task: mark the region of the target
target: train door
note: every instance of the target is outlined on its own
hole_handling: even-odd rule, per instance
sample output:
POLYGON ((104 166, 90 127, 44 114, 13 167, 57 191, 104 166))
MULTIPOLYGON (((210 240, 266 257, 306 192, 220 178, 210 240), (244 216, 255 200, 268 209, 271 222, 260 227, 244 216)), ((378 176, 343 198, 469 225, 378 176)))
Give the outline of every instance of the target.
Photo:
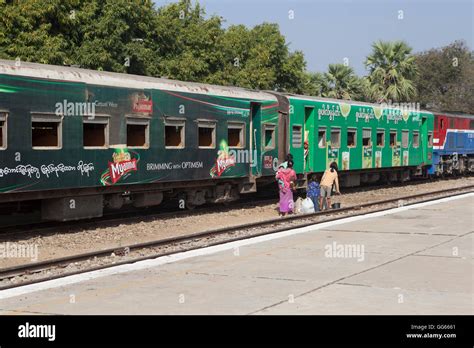
POLYGON ((293 168, 298 175, 304 173, 304 125, 305 119, 303 106, 301 105, 299 101, 290 100, 289 117, 289 152, 293 157, 294 166, 293 168))
POLYGON ((313 161, 315 145, 316 140, 314 134, 314 107, 310 106, 305 106, 304 111, 305 109, 304 132, 304 172, 313 172, 313 161))
POLYGON ((261 176, 261 155, 262 151, 261 130, 261 104, 252 102, 251 105, 250 122, 249 137, 250 141, 249 148, 250 153, 249 156, 250 173, 254 176, 261 176))
POLYGON ((428 131, 427 124, 428 126, 427 117, 423 115, 422 119, 421 134, 419 147, 421 148, 422 163, 428 163, 427 153, 428 137, 428 131))

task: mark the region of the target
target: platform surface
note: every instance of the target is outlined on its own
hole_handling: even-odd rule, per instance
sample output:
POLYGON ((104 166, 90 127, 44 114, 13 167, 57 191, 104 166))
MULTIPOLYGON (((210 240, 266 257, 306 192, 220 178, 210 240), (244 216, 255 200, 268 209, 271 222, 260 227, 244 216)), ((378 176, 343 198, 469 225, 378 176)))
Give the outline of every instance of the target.
POLYGON ((0 300, 0 314, 410 314, 474 314, 473 303, 474 293, 473 264, 474 198, 472 195, 446 202, 412 208, 408 210, 325 227, 306 232, 194 257, 149 268, 105 276, 90 280, 34 291, 0 300))

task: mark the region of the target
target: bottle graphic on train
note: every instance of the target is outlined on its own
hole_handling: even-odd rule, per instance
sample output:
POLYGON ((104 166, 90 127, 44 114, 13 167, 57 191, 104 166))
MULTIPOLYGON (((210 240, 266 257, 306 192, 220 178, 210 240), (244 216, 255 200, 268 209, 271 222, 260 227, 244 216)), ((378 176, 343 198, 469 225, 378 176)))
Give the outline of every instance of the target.
POLYGON ((103 186, 108 186, 116 184, 120 180, 125 178, 129 176, 131 172, 138 170, 139 154, 126 148, 117 148, 112 155, 113 161, 108 163, 108 169, 102 173, 100 181, 103 186))

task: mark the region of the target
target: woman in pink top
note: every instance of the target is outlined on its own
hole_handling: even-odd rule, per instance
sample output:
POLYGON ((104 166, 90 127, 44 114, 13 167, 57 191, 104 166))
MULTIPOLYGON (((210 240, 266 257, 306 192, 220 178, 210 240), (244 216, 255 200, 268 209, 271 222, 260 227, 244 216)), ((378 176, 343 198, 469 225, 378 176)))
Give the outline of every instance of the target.
POLYGON ((278 182, 280 199, 279 203, 279 207, 281 215, 284 216, 285 214, 293 211, 294 203, 293 199, 292 184, 296 179, 296 174, 293 168, 293 161, 289 160, 287 163, 287 168, 280 167, 276 175, 276 178, 278 182))

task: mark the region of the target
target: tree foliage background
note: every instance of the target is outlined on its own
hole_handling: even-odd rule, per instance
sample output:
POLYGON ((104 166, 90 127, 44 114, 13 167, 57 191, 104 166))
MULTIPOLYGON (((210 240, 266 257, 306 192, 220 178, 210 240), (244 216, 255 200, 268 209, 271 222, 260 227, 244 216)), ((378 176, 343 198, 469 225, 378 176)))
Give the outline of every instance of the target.
POLYGON ((187 81, 197 81, 223 85, 233 85, 250 88, 283 90, 303 94, 306 75, 305 70, 306 65, 302 51, 290 52, 287 42, 276 24, 264 23, 249 29, 241 25, 223 28, 223 19, 216 16, 206 17, 204 10, 198 3, 193 5, 190 0, 184 0, 156 9, 150 0, 33 0, 11 1, 0 0, 0 57, 57 65, 79 65, 85 68, 153 76, 160 76, 187 81))
POLYGON ((419 95, 421 105, 426 108, 436 111, 443 111, 462 112, 474 114, 474 54, 469 49, 463 41, 457 41, 447 46, 423 52, 415 56, 417 66, 420 72, 415 80, 419 95))
POLYGON ((368 76, 358 77, 351 67, 341 64, 330 64, 326 73, 311 73, 306 70, 306 62, 302 51, 291 51, 277 24, 263 23, 252 28, 240 25, 223 26, 224 19, 217 16, 208 16, 200 5, 189 0, 183 0, 158 8, 149 0, 0 0, 0 58, 13 59, 57 65, 76 65, 86 68, 224 85, 363 101, 421 102, 422 106, 435 110, 474 113, 474 69, 473 54, 463 42, 456 42, 446 47, 413 55, 409 46, 403 42, 376 42, 366 61, 368 76), (453 66, 453 58, 458 60, 458 66, 453 66))

